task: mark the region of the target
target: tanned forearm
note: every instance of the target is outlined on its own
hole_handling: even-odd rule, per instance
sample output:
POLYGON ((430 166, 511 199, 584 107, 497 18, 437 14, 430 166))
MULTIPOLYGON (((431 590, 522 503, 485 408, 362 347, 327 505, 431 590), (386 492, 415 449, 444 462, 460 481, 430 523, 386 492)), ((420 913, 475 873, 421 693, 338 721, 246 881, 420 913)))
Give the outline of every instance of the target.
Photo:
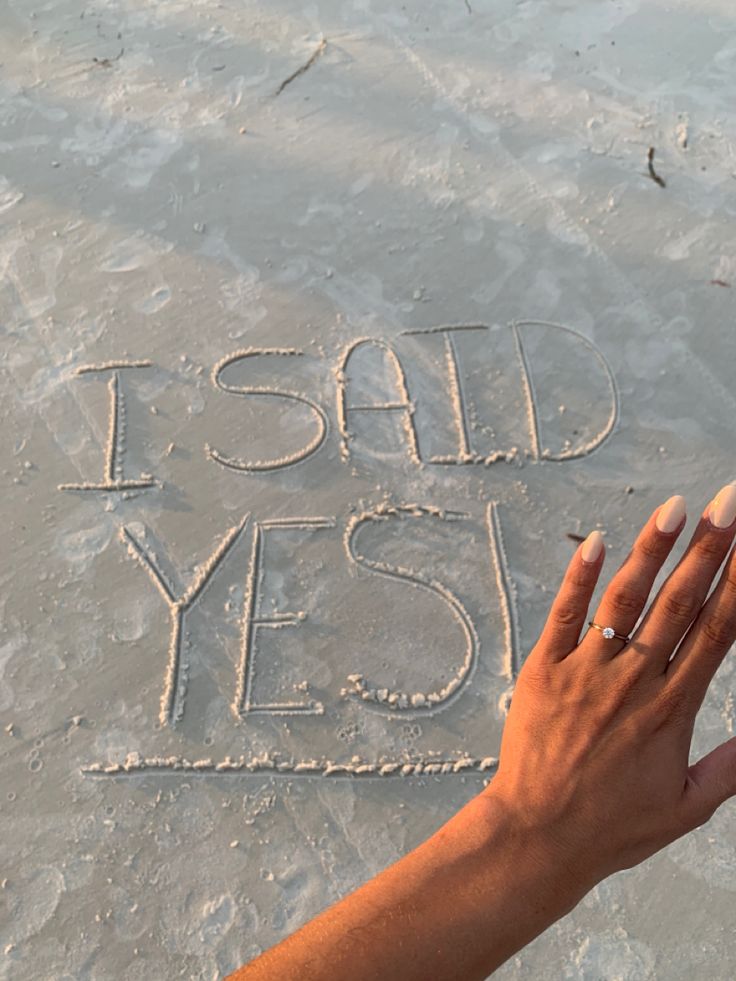
POLYGON ((423 981, 482 981, 506 960, 577 905, 590 887, 574 882, 569 864, 556 861, 550 844, 520 832, 491 794, 486 792, 473 799, 424 843, 343 899, 329 907, 288 938, 230 976, 229 981, 423 981))
POLYGON ((703 511, 687 549, 642 618, 652 588, 686 521, 684 498, 676 494, 653 512, 603 595, 591 626, 589 608, 606 552, 601 532, 593 531, 574 554, 539 639, 517 677, 501 743, 498 769, 489 785, 424 843, 235 975, 241 981, 481 981, 576 905, 590 889, 613 873, 633 867, 709 820, 721 805, 736 795, 736 738, 729 739, 693 764, 688 763, 695 720, 714 674, 736 641, 736 483, 725 485, 703 511), (710 588, 725 559, 717 584, 710 588))

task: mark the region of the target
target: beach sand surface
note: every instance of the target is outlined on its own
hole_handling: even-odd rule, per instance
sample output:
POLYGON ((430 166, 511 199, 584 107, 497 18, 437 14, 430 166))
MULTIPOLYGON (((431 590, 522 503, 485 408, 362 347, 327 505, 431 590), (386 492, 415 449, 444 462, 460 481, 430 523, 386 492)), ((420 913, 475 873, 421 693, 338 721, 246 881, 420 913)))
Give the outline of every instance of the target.
MULTIPOLYGON (((194 0, 10 0, 0 11, 0 396, 5 544, 0 563, 0 977, 10 979, 217 979, 272 945, 428 837, 491 780, 514 683, 580 537, 599 527, 609 552, 598 595, 652 510, 674 493, 684 494, 693 521, 720 486, 736 477, 734 297, 736 293, 736 20, 727 0, 544 0, 233 2, 194 0)), ((705 826, 637 868, 599 884, 570 914, 498 970, 498 979, 733 979, 736 832, 729 804, 705 826)), ((693 760, 734 733, 734 660, 726 657, 695 724, 693 760)))

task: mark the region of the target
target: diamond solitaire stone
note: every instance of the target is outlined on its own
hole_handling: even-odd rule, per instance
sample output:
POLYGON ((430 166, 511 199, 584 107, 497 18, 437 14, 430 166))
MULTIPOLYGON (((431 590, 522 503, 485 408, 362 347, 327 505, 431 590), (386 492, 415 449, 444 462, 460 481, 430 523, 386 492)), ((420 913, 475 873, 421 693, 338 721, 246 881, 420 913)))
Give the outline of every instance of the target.
POLYGON ((602 631, 603 637, 607 639, 613 639, 615 635, 615 630, 611 627, 605 627, 602 631))

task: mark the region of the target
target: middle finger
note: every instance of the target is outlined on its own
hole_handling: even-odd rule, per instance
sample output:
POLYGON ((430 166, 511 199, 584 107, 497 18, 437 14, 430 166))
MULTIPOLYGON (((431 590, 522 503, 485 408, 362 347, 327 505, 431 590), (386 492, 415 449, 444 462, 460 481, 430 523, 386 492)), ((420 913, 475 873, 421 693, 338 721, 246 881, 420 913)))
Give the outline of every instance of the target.
MULTIPOLYGON (((662 566, 670 553, 684 524, 685 516, 685 500, 676 494, 654 512, 638 536, 628 556, 611 580, 592 619, 602 627, 610 626, 619 634, 627 635, 633 630, 643 611, 655 580, 662 566)), ((607 660, 620 654, 626 645, 619 639, 608 639, 599 631, 591 629, 585 636, 581 645, 586 651, 585 656, 607 660)))

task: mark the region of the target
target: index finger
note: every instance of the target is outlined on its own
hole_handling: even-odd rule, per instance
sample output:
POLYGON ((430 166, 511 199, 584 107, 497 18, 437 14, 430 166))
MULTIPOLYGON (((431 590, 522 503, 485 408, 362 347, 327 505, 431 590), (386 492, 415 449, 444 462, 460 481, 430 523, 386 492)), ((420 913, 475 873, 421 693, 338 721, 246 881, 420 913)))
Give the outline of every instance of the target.
POLYGON ((569 564, 560 587, 551 607, 539 641, 550 659, 561 660, 577 645, 587 612, 604 560, 605 548, 600 531, 595 530, 580 544, 569 564))

